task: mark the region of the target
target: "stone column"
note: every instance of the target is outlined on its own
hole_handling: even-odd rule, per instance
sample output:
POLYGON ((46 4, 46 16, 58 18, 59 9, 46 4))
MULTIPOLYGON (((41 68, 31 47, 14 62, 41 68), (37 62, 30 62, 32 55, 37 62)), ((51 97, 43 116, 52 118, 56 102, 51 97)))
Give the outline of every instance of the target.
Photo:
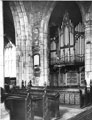
POLYGON ((4 59, 3 60, 4 54, 3 56, 4 53, 4 45, 3 32, 3 14, 2 5, 2 1, 0 0, 0 87, 4 88, 4 61, 3 63, 4 59))
POLYGON ((90 82, 92 82, 92 17, 91 13, 87 13, 85 17, 86 18, 85 21, 85 79, 87 84, 87 88, 90 88, 90 82))
POLYGON ((48 55, 48 44, 47 40, 48 42, 47 37, 47 33, 44 33, 43 36, 44 42, 44 46, 43 51, 44 49, 43 53, 44 57, 43 55, 44 62, 43 60, 44 67, 43 65, 44 73, 44 82, 47 84, 45 85, 49 85, 49 76, 48 78, 49 73, 48 75, 49 68, 48 55))
POLYGON ((48 29, 46 22, 45 23, 43 19, 42 21, 40 31, 40 55, 41 59, 40 60, 41 64, 41 68, 40 81, 41 85, 44 86, 44 84, 49 85, 49 68, 48 55, 48 43, 47 36, 48 38, 47 27, 48 29))
MULTIPOLYGON (((4 88, 4 42, 3 29, 3 4, 2 0, 0 0, 0 87, 4 88)), ((10 119, 8 111, 6 111, 4 103, 5 102, 1 103, 1 88, 0 90, 0 120, 10 120, 10 119)))
MULTIPOLYGON (((13 17, 15 29, 15 33, 16 45, 16 85, 20 87, 21 87, 22 81, 23 80, 26 84, 27 86, 28 84, 28 82, 33 79, 33 69, 32 54, 32 29, 31 31, 32 27, 31 23, 33 19, 32 16, 28 23, 28 19, 27 12, 24 5, 28 2, 24 3, 23 1, 12 1, 10 2, 9 3, 13 17)), ((27 3, 30 4, 30 3, 31 2, 27 3)))

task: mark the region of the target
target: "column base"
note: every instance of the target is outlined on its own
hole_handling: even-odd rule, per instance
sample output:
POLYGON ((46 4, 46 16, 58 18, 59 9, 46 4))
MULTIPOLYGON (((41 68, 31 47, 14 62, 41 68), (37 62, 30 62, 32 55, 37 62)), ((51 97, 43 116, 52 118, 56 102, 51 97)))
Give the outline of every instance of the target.
POLYGON ((90 92, 90 87, 87 87, 87 91, 90 92))
POLYGON ((0 103, 0 120, 10 120, 10 115, 8 110, 6 110, 5 105, 4 103, 0 103))

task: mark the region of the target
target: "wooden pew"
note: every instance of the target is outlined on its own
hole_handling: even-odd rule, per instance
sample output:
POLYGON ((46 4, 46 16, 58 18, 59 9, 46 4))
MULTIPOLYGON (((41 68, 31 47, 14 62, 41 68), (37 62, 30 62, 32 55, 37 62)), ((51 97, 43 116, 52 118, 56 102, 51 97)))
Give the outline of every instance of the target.
POLYGON ((6 100, 6 106, 10 111, 10 119, 13 120, 33 120, 33 116, 31 104, 31 97, 29 93, 25 94, 19 94, 21 95, 17 94, 10 94, 8 98, 6 100))
POLYGON ((39 117, 44 120, 49 120, 54 117, 57 117, 59 112, 59 94, 57 93, 53 93, 53 92, 48 90, 44 90, 44 88, 39 89, 35 89, 35 88, 33 89, 28 89, 30 90, 24 89, 18 89, 12 90, 12 91, 9 95, 9 96, 6 100, 7 106, 10 110, 11 116, 11 120, 34 120, 35 117, 39 117))

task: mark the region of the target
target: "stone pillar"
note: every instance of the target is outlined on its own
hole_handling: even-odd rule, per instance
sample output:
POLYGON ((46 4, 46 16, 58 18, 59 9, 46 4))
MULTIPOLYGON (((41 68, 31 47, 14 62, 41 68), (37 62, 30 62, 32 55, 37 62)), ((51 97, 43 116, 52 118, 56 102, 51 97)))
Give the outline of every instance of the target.
POLYGON ((48 82, 49 76, 48 78, 49 73, 48 75, 49 68, 48 55, 48 44, 47 40, 48 42, 47 37, 47 33, 44 33, 43 36, 44 42, 44 46, 43 51, 44 49, 43 53, 43 57, 44 61, 43 60, 44 67, 43 65, 44 73, 44 83, 46 83, 46 85, 49 85, 49 80, 48 82))
MULTIPOLYGON (((23 80, 26 84, 27 86, 28 84, 28 82, 33 79, 33 68, 32 53, 32 27, 31 23, 33 18, 29 20, 31 22, 28 22, 28 18, 26 8, 25 10, 24 2, 22 1, 11 1, 9 5, 10 5, 11 10, 13 17, 15 27, 15 31, 16 47, 16 85, 21 87, 22 81, 23 80)), ((30 4, 30 3, 31 2, 27 3, 30 4)), ((33 81, 32 82, 33 84, 33 81)))
POLYGON ((39 85, 43 86, 45 81, 44 78, 44 56, 43 58, 44 54, 44 50, 43 37, 43 30, 44 29, 40 30, 40 78, 39 85))
POLYGON ((87 84, 87 88, 90 88, 90 82, 92 82, 92 19, 91 15, 92 17, 91 13, 87 13, 85 17, 86 18, 85 21, 85 79, 87 84))
MULTIPOLYGON (((3 59, 4 55, 4 42, 3 29, 3 4, 2 0, 0 0, 0 87, 4 88, 4 57, 3 59)), ((0 90, 0 120, 10 120, 10 117, 8 111, 6 111, 4 103, 5 102, 1 103, 1 88, 0 90)))
POLYGON ((4 53, 4 45, 3 32, 3 14, 2 5, 2 1, 0 0, 0 87, 4 88, 4 61, 3 63, 4 59, 3 60, 4 54, 3 56, 4 53))
POLYGON ((49 85, 49 68, 48 55, 48 43, 47 36, 48 38, 47 27, 48 29, 46 22, 45 22, 42 20, 40 31, 40 52, 41 60, 40 58, 41 66, 41 71, 40 78, 40 82, 42 85, 43 86, 45 85, 43 84, 49 85))

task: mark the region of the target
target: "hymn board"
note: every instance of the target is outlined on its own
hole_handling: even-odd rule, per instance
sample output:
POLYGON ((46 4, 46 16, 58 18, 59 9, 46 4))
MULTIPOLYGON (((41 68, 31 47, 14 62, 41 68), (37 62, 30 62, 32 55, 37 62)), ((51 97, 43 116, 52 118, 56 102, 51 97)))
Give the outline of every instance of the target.
POLYGON ((50 65, 54 67, 53 71, 49 74, 51 74, 50 79, 51 79, 51 83, 53 86, 64 85, 76 85, 80 84, 82 85, 85 78, 84 71, 85 70, 81 70, 80 72, 80 69, 84 67, 84 64, 81 63, 84 63, 85 46, 84 31, 84 27, 82 23, 80 23, 76 26, 74 28, 74 26, 69 18, 69 16, 68 12, 66 12, 63 18, 62 24, 58 30, 58 41, 55 37, 50 39, 50 65), (55 68, 57 68, 57 72, 56 73, 55 68), (58 67, 55 67, 56 65, 58 67), (77 67, 78 64, 78 69, 77 67))

